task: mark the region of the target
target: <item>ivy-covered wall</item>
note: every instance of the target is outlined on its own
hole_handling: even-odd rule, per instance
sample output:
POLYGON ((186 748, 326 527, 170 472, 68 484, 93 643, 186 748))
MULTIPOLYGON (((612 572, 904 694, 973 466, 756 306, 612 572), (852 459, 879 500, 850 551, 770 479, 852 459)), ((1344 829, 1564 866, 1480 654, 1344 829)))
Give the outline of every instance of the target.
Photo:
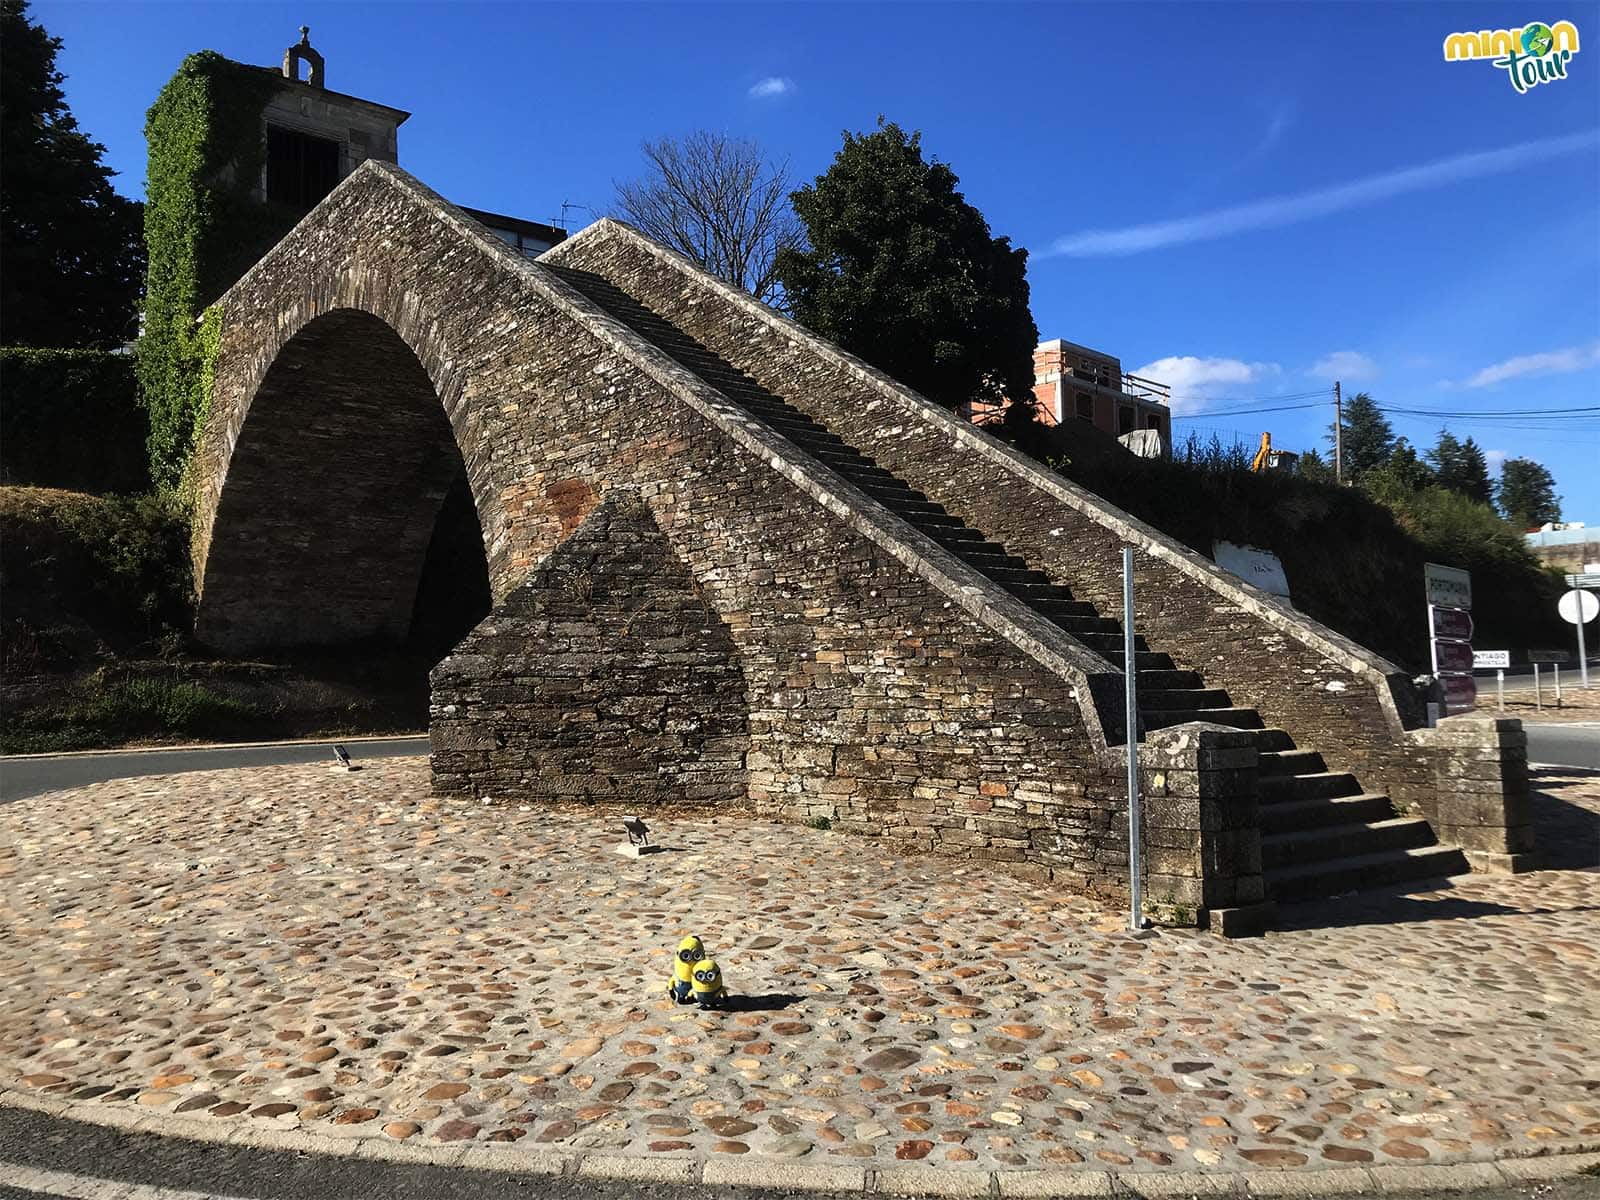
POLYGON ((221 312, 203 313, 256 259, 291 227, 298 214, 253 197, 266 158, 262 111, 278 85, 270 71, 234 62, 210 50, 188 56, 148 112, 146 126, 149 158, 144 226, 148 264, 143 330, 138 349, 140 392, 149 416, 148 448, 151 477, 158 487, 172 489, 180 483, 207 404, 221 312))

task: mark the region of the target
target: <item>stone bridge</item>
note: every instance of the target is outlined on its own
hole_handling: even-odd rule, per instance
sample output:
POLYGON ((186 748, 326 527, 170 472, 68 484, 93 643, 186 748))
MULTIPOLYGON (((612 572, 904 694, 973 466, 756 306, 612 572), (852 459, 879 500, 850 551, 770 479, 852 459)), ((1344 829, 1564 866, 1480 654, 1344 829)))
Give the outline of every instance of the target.
POLYGON ((1523 739, 1518 722, 1454 718, 1427 730, 1412 685, 1398 669, 998 442, 623 225, 604 220, 530 263, 397 167, 371 161, 352 175, 227 293, 211 403, 193 466, 199 638, 224 651, 405 639, 430 611, 454 613, 453 650, 432 672, 433 779, 436 790, 489 796, 736 805, 986 863, 1113 899, 1126 896, 1127 815, 1122 783, 1120 548, 1136 548, 1147 896, 1157 917, 1248 929, 1280 901, 1467 869, 1516 869, 1530 849, 1523 739))

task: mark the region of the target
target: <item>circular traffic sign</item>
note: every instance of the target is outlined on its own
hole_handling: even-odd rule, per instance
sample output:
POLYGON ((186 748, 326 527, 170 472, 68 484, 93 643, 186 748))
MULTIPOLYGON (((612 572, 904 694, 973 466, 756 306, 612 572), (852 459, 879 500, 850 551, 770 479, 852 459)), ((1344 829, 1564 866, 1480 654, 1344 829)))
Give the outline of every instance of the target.
POLYGON ((1558 603, 1558 612, 1564 620, 1575 625, 1589 622, 1600 614, 1600 601, 1592 592, 1581 589, 1573 589, 1562 596, 1558 603))

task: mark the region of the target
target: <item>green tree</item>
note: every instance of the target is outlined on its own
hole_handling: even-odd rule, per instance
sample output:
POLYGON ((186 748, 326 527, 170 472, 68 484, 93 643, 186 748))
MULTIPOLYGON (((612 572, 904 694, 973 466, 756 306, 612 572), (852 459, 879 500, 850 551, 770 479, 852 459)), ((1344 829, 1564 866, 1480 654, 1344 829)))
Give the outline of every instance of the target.
POLYGON ((8 344, 41 347, 112 348, 134 336, 144 257, 141 235, 141 205, 116 194, 109 181, 114 173, 100 162, 105 148, 84 136, 67 106, 55 62, 60 40, 29 20, 26 0, 0 0, 0 251, 0 334, 8 344))
POLYGON ((1332 469, 1315 448, 1311 448, 1301 453, 1296 468, 1298 474, 1304 478, 1324 482, 1332 482, 1333 476, 1332 469))
POLYGON ((1470 436, 1463 442, 1445 430, 1441 430, 1437 445, 1425 456, 1436 472, 1439 486, 1483 505, 1491 505, 1493 501, 1493 486, 1488 471, 1486 458, 1482 450, 1470 436))
POLYGON ((1013 249, 1007 237, 992 237, 984 216, 957 191, 958 178, 948 165, 923 158, 919 136, 880 119, 877 131, 859 135, 845 132, 843 146, 827 172, 791 195, 795 210, 806 226, 810 248, 783 250, 775 267, 795 318, 938 403, 954 409, 970 402, 996 403, 1008 396, 1018 420, 1033 416, 1033 351, 1039 337, 1029 310, 1025 249, 1013 249))
MULTIPOLYGON (((1362 392, 1348 399, 1342 406, 1342 467, 1344 478, 1354 480, 1387 461, 1395 442, 1391 425, 1369 394, 1362 392)), ((1328 437, 1330 447, 1335 443, 1334 428, 1330 423, 1328 437)))
POLYGON ((1374 499, 1391 507, 1403 506, 1408 499, 1426 488, 1436 484, 1437 476, 1405 438, 1396 440, 1386 461, 1364 473, 1359 482, 1361 489, 1374 499))
POLYGON ((1503 463, 1498 492, 1499 507, 1506 519, 1518 528, 1525 529, 1560 520, 1561 512, 1553 477, 1547 468, 1535 461, 1523 458, 1509 458, 1503 463))

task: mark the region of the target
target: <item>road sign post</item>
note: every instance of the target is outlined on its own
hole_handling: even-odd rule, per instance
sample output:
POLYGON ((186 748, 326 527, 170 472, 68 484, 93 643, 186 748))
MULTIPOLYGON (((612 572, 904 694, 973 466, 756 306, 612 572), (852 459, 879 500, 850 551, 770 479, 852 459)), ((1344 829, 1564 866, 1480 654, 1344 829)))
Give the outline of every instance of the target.
POLYGON ((1440 714, 1446 716, 1472 708, 1476 697, 1476 685, 1473 680, 1474 655, 1470 643, 1473 631, 1471 578, 1467 571, 1434 563, 1425 563, 1425 593, 1428 606, 1431 665, 1443 695, 1440 714))
POLYGON ((1600 614, 1600 601, 1593 593, 1583 589, 1576 588, 1563 595, 1558 603, 1558 611, 1562 618, 1576 626, 1578 654, 1580 668, 1581 686, 1585 689, 1589 688, 1584 626, 1600 614))
POLYGON ((1497 697, 1499 712, 1505 712, 1504 695, 1504 671, 1510 664, 1510 650, 1474 650, 1472 656, 1472 663, 1474 670, 1487 669, 1496 669, 1497 697))

